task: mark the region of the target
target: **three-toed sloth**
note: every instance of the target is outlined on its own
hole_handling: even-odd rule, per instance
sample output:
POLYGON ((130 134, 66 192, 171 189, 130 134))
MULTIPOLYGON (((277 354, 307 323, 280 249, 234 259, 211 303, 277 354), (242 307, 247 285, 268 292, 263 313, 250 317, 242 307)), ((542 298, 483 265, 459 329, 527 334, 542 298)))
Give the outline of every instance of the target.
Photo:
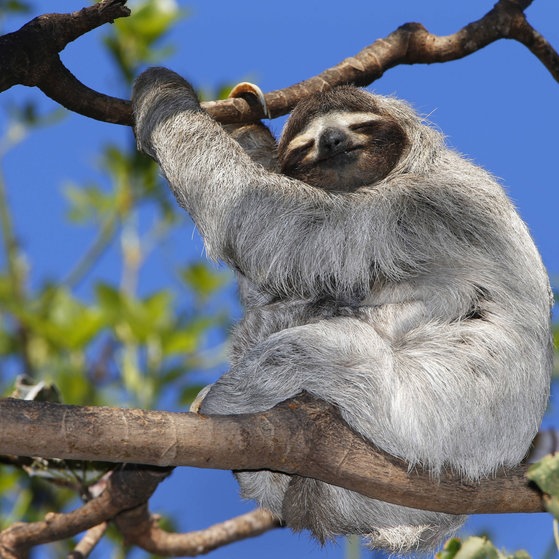
MULTIPOLYGON (((223 128, 202 109, 191 86, 175 73, 158 67, 142 74, 135 84, 133 99, 138 148, 157 160, 180 205, 189 212, 203 237, 208 255, 229 265, 237 274, 244 316, 232 335, 231 368, 207 392, 199 410, 205 414, 237 414, 264 411, 304 390, 337 406, 349 426, 380 448, 415 465, 423 465, 435 475, 448 467, 470 481, 489 475, 501 466, 512 466, 522 461, 538 428, 548 397, 552 355, 550 331, 550 288, 542 262, 526 228, 495 178, 445 146, 442 135, 429 126, 404 102, 345 85, 310 97, 297 104, 277 145, 263 124, 223 128)), ((402 552, 431 549, 459 527, 465 517, 412 509, 382 502, 319 481, 268 471, 236 473, 244 496, 256 500, 293 529, 310 529, 320 541, 338 534, 363 534, 371 546, 402 552)))

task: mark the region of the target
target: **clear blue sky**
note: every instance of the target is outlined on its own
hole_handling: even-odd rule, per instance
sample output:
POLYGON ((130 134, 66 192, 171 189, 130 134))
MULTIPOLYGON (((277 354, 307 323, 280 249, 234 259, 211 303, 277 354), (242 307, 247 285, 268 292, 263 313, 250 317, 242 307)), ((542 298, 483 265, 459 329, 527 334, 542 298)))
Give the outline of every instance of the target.
MULTIPOLYGON (((559 273, 558 227, 559 183, 557 172, 559 153, 559 86, 531 53, 517 43, 502 40, 463 60, 439 65, 403 66, 390 70, 371 89, 405 98, 447 135, 448 143, 500 177, 531 230, 556 286, 559 273)), ((251 79, 268 92, 307 78, 335 64, 408 21, 419 21, 436 34, 449 34, 491 9, 493 0, 450 2, 443 0, 346 0, 342 2, 303 0, 223 2, 197 0, 180 4, 188 8, 188 17, 177 26, 170 40, 178 49, 167 65, 186 76, 198 87, 210 90, 222 83, 251 79)), ((60 188, 69 179, 78 182, 99 176, 95 160, 100 144, 130 138, 130 130, 72 115, 56 126, 36 133, 7 156, 3 168, 21 240, 30 256, 37 277, 54 276, 71 265, 83 249, 84 238, 77 234, 69 239, 63 221, 66 206, 60 188)), ((179 469, 158 491, 152 503, 155 510, 181 517, 181 529, 199 529, 252 508, 240 500, 230 473, 179 469)), ((343 544, 320 548, 305 534, 294 535, 283 529, 212 553, 214 558, 257 557, 275 558, 300 557, 335 559, 343 555, 343 544)), ((551 519, 544 515, 509 515, 497 517, 478 516, 467 523, 467 531, 487 529, 496 534, 495 542, 512 550, 523 547, 540 557, 551 539, 551 519)), ((101 30, 80 39, 63 52, 64 61, 87 85, 107 93, 127 97, 129 92, 121 91, 96 39, 105 32, 101 30)), ((555 0, 536 0, 526 13, 531 23, 559 49, 559 3, 555 0)), ((19 86, 1 95, 0 109, 12 98, 41 98, 40 93, 19 86)), ((59 0, 56 4, 57 11, 73 11, 83 6, 79 1, 59 0)), ((200 244, 189 239, 175 250, 200 254, 200 244)), ((110 258, 103 261, 99 274, 119 274, 110 258)), ((54 4, 45 2, 37 8, 39 12, 52 9, 54 4)), ((555 405, 551 420, 558 419, 555 405)), ((43 107, 55 106, 45 99, 43 107)), ((0 127, 6 120, 0 114, 0 127)))

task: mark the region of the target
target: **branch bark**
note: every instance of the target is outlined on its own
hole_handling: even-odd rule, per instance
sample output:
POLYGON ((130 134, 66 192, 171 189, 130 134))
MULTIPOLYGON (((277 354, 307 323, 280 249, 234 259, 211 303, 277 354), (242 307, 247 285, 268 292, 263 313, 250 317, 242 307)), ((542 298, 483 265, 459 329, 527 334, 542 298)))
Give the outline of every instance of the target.
POLYGON ((408 464, 375 448, 351 430, 332 406, 303 395, 262 413, 236 416, 202 416, 194 414, 122 409, 82 407, 8 399, 0 400, 0 453, 20 456, 134 463, 159 466, 187 465, 196 467, 239 470, 269 469, 319 479, 384 501, 416 508, 456 514, 518 512, 538 512, 544 510, 541 493, 532 487, 524 477, 526 466, 500 471, 493 478, 468 483, 448 471, 435 480, 426 470, 408 471, 408 464))
POLYGON ((106 530, 107 522, 113 520, 128 544, 133 544, 155 554, 166 556, 196 556, 233 542, 259 535, 266 531, 280 526, 280 522, 267 511, 259 509, 215 525, 204 530, 180 534, 166 532, 157 525, 157 518, 149 513, 147 502, 161 481, 167 477, 172 469, 129 465, 111 472, 100 495, 70 513, 49 513, 43 521, 28 523, 19 522, 0 532, 0 556, 4 559, 22 559, 32 547, 45 543, 66 539, 86 530, 87 532, 74 550, 68 555, 68 559, 80 559, 88 556, 106 530))
MULTIPOLYGON (((401 64, 427 64, 460 59, 500 39, 513 39, 525 45, 545 66, 555 80, 559 82, 559 55, 544 37, 529 24, 524 13, 533 0, 499 0, 486 15, 451 35, 439 36, 430 33, 419 23, 408 23, 333 67, 307 80, 265 95, 269 113, 272 118, 286 114, 303 98, 316 92, 345 83, 366 86, 378 79, 389 69, 401 64)), ((130 102, 93 91, 76 79, 60 60, 58 54, 70 41, 98 26, 129 14, 129 10, 124 6, 125 0, 104 0, 98 4, 71 14, 49 14, 36 18, 16 32, 0 37, 0 92, 16 84, 37 86, 48 96, 70 110, 98 120, 132 126, 130 102)), ((225 123, 254 121, 265 117, 261 108, 250 104, 241 98, 203 103, 203 107, 218 121, 225 123)))
POLYGON ((267 511, 262 509, 257 509, 253 511, 199 531, 195 531, 181 534, 166 532, 157 525, 157 518, 149 513, 148 507, 146 503, 139 507, 122 513, 115 518, 115 525, 124 536, 128 544, 133 544, 151 553, 164 556, 196 556, 249 537, 255 537, 269 530, 280 526, 280 522, 267 511))
MULTIPOLYGON (((523 12, 533 0, 499 0, 492 10, 479 20, 471 23, 452 35, 440 36, 432 34, 420 23, 406 23, 384 38, 379 39, 355 55, 309 79, 281 90, 276 90, 265 95, 268 111, 272 118, 287 114, 302 99, 314 93, 339 85, 349 83, 360 86, 366 86, 377 80, 389 69, 402 64, 426 64, 447 62, 465 57, 500 39, 514 39, 527 46, 549 71, 554 79, 559 82, 559 55, 544 37, 539 34, 528 22, 523 12)), ((240 98, 204 103, 203 107, 217 120, 224 123, 249 121, 264 118, 263 111, 256 106, 250 106, 240 98)))
POLYGON ((78 509, 66 514, 58 513, 49 513, 43 521, 31 523, 15 523, 0 534, 0 556, 4 559, 17 559, 23 557, 31 547, 44 543, 65 539, 99 524, 115 516, 123 510, 127 510, 147 501, 159 484, 169 474, 169 469, 129 467, 114 471, 109 480, 107 488, 100 496, 86 503, 78 509))
POLYGON ((77 80, 62 63, 59 54, 68 44, 84 34, 106 23, 112 23, 115 19, 130 15, 130 10, 125 6, 126 0, 102 0, 101 2, 69 14, 46 14, 33 19, 19 30, 0 37, 0 92, 18 84, 39 87, 47 96, 72 111, 106 122, 117 122, 119 115, 129 113, 129 102, 105 95, 90 89, 77 80))
MULTIPOLYGON (((331 406, 303 397, 280 405, 266 413, 243 416, 217 417, 103 408, 82 408, 16 400, 0 400, 0 454, 136 463, 154 466, 186 465, 226 469, 269 469, 316 478, 387 502, 455 514, 493 512, 532 512, 544 510, 541 493, 525 481, 525 466, 498 472, 493 478, 470 484, 447 472, 435 481, 426 471, 408 472, 407 464, 374 448, 350 430, 331 406)), ((76 557, 86 555, 101 535, 106 521, 113 519, 128 541, 154 553, 194 555, 279 525, 267 512, 257 511, 193 534, 168 534, 159 528, 146 503, 168 469, 146 468, 117 470, 104 493, 70 514, 50 514, 43 522, 15 524, 0 534, 0 557, 22 557, 32 545, 64 538, 96 527, 75 551, 76 557)), ((449 36, 434 36, 418 23, 408 23, 318 76, 266 95, 267 108, 272 118, 288 113, 301 99, 316 92, 345 83, 367 86, 396 65, 444 62, 465 57, 499 39, 513 39, 523 44, 543 63, 555 80, 559 81, 559 54, 528 22, 524 12, 533 0, 499 0, 485 16, 449 36)), ((95 92, 80 82, 61 62, 59 54, 68 43, 95 28, 130 14, 124 0, 104 0, 72 14, 47 14, 34 19, 19 30, 0 38, 0 92, 18 84, 39 87, 47 96, 72 111, 106 122, 132 125, 130 102, 95 92)), ((203 107, 221 123, 246 122, 265 117, 260 108, 239 98, 203 103, 203 107)))
POLYGON ((103 537, 108 527, 108 522, 103 522, 89 529, 88 529, 74 549, 73 551, 68 554, 67 559, 84 559, 89 556, 95 547, 103 537))

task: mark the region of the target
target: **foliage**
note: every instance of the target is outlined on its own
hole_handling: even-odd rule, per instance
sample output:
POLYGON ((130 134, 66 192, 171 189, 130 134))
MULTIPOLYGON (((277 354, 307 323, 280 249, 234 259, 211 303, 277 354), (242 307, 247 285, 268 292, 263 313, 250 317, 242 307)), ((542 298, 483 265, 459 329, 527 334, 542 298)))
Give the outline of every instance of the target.
POLYGON ((541 460, 530 467, 527 473, 527 477, 537 485, 547 496, 544 502, 547 509, 557 520, 559 517, 559 454, 555 454, 546 456, 541 460))
POLYGON ((443 550, 436 554, 436 559, 530 559, 529 553, 520 550, 511 555, 501 551, 497 550, 491 542, 485 538, 479 537, 470 537, 463 541, 456 538, 449 540, 445 545, 443 550))
POLYGON ((24 1, 18 0, 0 0, 0 32, 4 32, 3 31, 4 20, 11 15, 18 14, 26 14, 31 11, 31 7, 29 3, 24 1))
MULTIPOLYGON (((128 142, 104 146, 99 165, 109 184, 70 184, 64 189, 68 202, 68 236, 77 227, 88 228, 95 240, 66 274, 51 278, 35 277, 27 255, 18 241, 17 220, 9 209, 4 181, 0 178, 0 224, 3 267, 0 271, 0 360, 5 375, 0 380, 1 392, 27 398, 60 399, 76 404, 160 407, 183 409, 200 387, 191 382, 188 372, 216 367, 223 352, 213 346, 211 359, 203 352, 209 343, 221 344, 223 328, 228 325, 228 312, 216 313, 209 303, 227 282, 229 275, 211 270, 205 263, 171 262, 168 280, 181 286, 176 294, 164 286, 145 294, 138 287, 148 253, 157 250, 189 218, 168 199, 154 162, 138 153, 130 137, 128 142), (121 276, 102 281, 96 274, 96 265, 107 251, 117 251, 120 246, 121 276), (152 225, 144 232, 138 225, 143 215, 148 215, 152 225), (16 388, 12 381, 19 374, 16 388)), ((108 465, 75 464, 57 461, 30 461, 19 464, 20 470, 0 465, 0 530, 18 519, 26 521, 42 519, 47 511, 65 509, 77 496, 86 498, 108 465)), ((123 87, 130 89, 131 81, 143 64, 158 62, 171 51, 166 41, 170 28, 182 15, 173 1, 167 0, 142 0, 134 5, 134 16, 119 20, 105 31, 104 43, 123 87)), ((43 114, 34 101, 7 107, 9 124, 0 144, 0 158, 41 127, 49 126, 65 116, 61 109, 43 114)), ((0 2, 0 11, 14 15, 31 9, 26 4, 9 0, 0 2)), ((65 551, 56 548, 57 556, 65 551)))

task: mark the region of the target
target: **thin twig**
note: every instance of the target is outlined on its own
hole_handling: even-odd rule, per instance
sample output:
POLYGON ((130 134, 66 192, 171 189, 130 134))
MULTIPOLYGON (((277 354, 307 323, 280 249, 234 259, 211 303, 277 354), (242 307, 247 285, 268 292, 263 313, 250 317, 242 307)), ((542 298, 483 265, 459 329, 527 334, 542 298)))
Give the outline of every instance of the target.
POLYGON ((62 282, 68 289, 72 289, 76 288, 109 247, 116 231, 116 226, 118 221, 116 213, 112 213, 102 224, 98 235, 93 242, 73 268, 62 282))
POLYGON ((127 543, 136 545, 151 553, 163 556, 186 556, 191 557, 207 553, 215 549, 231 543, 259 535, 274 528, 281 527, 280 522, 267 511, 262 509, 257 509, 253 511, 214 525, 202 530, 184 533, 171 533, 160 528, 157 523, 157 518, 149 514, 147 505, 143 505, 132 510, 121 513, 115 520, 118 529, 125 537, 127 543))
POLYGON ((103 522, 86 531, 86 532, 81 539, 72 552, 68 553, 67 559, 84 559, 88 557, 104 535, 108 527, 108 522, 103 522))

